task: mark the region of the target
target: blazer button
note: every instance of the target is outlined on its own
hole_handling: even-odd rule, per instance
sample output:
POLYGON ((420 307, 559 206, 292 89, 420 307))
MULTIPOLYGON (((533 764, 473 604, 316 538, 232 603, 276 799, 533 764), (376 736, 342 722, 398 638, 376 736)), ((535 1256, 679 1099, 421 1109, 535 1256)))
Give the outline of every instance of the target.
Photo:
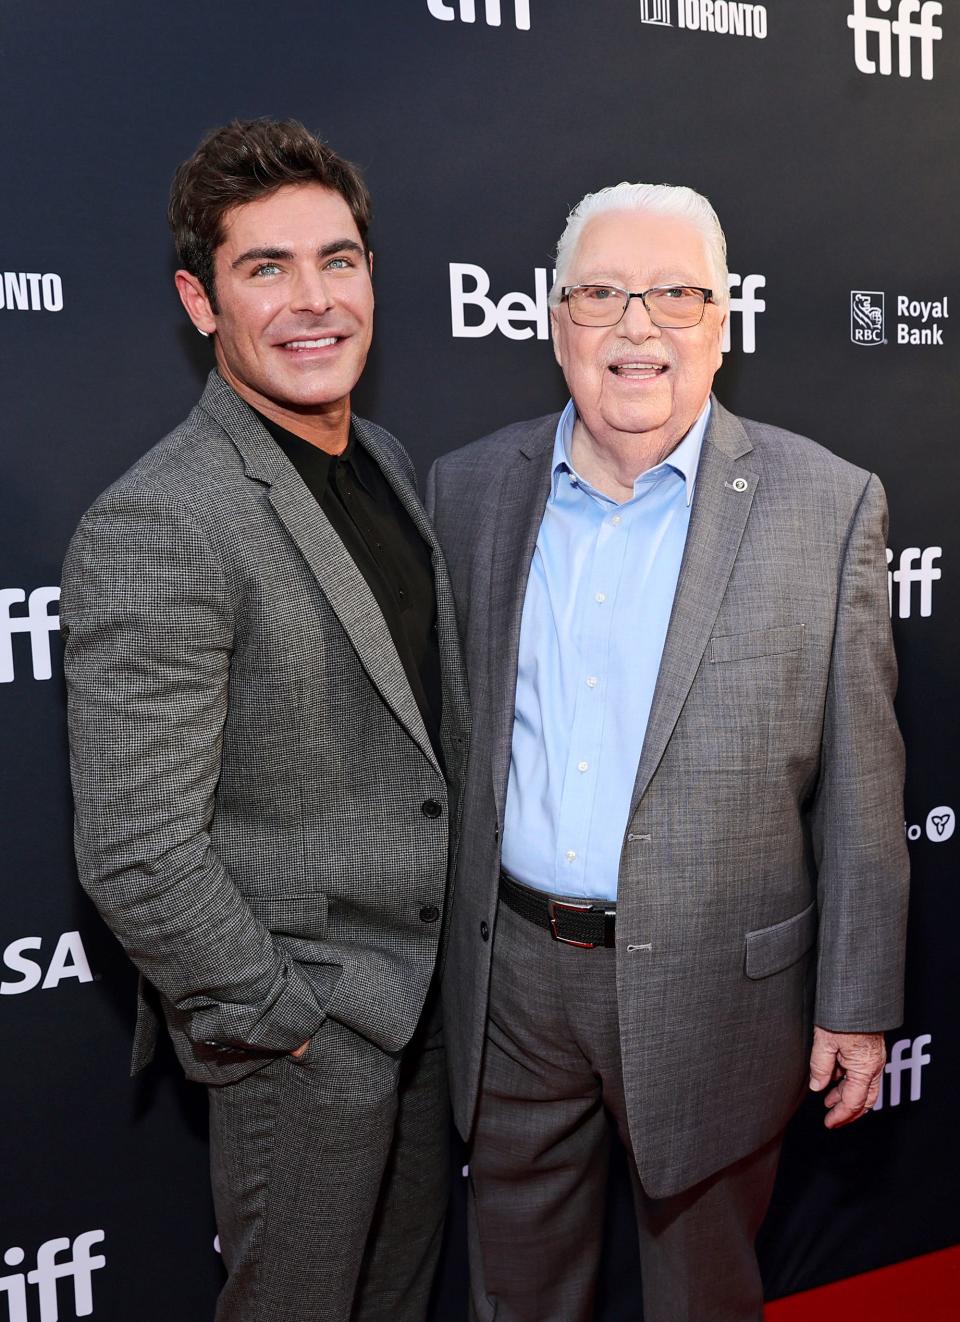
POLYGON ((486 921, 484 919, 480 924, 480 931, 481 939, 485 942, 489 940, 489 927, 486 921))
POLYGON ((422 907, 419 912, 419 917, 422 922, 427 923, 432 923, 437 921, 440 916, 440 911, 438 907, 432 905, 422 907))
POLYGON ((431 798, 425 801, 421 806, 421 811, 423 815, 429 818, 438 818, 443 812, 442 804, 436 800, 431 798))

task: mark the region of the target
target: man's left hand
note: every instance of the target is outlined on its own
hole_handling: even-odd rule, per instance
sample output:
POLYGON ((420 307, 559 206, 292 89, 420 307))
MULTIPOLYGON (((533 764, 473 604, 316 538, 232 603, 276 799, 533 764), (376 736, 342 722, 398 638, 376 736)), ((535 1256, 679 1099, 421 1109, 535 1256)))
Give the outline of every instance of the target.
POLYGON ((859 1119, 872 1108, 878 1096, 886 1057, 885 1041, 882 1033, 839 1033, 815 1027, 810 1063, 810 1089, 817 1092, 834 1083, 824 1100, 827 1111, 824 1123, 827 1128, 836 1128, 859 1119))

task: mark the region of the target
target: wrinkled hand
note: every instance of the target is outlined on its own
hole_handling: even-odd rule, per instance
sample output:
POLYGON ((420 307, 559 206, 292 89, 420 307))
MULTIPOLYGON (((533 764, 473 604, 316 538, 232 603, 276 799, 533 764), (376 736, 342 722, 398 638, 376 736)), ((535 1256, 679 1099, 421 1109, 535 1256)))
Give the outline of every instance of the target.
POLYGON ((882 1033, 839 1033, 815 1027, 810 1062, 810 1089, 819 1092, 833 1082, 834 1086, 826 1095, 824 1101, 827 1112, 824 1123, 827 1128, 836 1128, 859 1119, 872 1108, 878 1096, 886 1057, 885 1041, 882 1033))
POLYGON ((296 1049, 291 1051, 290 1054, 295 1058, 300 1058, 305 1053, 309 1046, 312 1039, 307 1039, 301 1046, 296 1049))

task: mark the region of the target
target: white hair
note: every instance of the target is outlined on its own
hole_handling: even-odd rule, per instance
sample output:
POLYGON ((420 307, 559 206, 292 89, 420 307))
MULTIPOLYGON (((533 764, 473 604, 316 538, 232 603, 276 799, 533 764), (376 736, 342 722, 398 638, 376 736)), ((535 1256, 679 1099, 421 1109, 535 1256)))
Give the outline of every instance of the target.
POLYGON ((551 305, 559 305, 561 288, 568 283, 567 274, 586 224, 596 216, 609 212, 633 210, 674 217, 692 224, 703 238, 714 274, 712 278, 713 298, 725 310, 729 301, 726 241, 716 213, 707 198, 688 187, 663 184, 635 183, 625 181, 585 196, 571 211, 557 246, 556 261, 556 279, 550 297, 551 305))

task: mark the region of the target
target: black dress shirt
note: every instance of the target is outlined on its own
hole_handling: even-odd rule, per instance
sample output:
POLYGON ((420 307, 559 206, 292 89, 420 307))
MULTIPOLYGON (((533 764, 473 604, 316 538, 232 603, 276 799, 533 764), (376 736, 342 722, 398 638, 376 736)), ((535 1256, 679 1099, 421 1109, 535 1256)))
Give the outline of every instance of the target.
POLYGON ((260 419, 301 476, 366 581, 383 614, 438 758, 441 754, 439 734, 442 703, 441 673, 436 625, 436 597, 431 551, 372 455, 363 446, 352 426, 346 449, 339 455, 331 455, 258 413, 260 419))

